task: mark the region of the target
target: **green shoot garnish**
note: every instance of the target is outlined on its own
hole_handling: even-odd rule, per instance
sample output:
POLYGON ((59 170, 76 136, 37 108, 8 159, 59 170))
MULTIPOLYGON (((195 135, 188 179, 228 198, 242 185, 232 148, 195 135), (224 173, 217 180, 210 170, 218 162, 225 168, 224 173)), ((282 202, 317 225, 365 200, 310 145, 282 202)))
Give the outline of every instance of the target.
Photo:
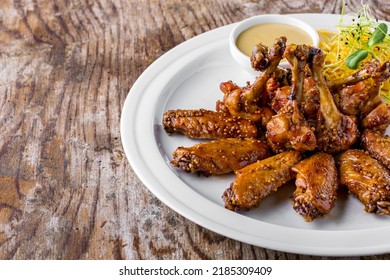
POLYGON ((365 59, 368 55, 368 51, 366 50, 359 49, 347 57, 346 61, 346 65, 351 69, 357 69, 360 62, 365 59))
POLYGON ((387 35, 388 26, 384 23, 380 23, 375 29, 371 36, 370 36, 368 41, 366 45, 365 44, 366 49, 359 49, 354 52, 347 57, 346 61, 346 65, 351 69, 357 69, 359 65, 359 63, 367 57, 369 52, 372 56, 372 57, 376 58, 376 56, 373 49, 374 46, 380 43, 384 40, 387 35))
POLYGON ((380 23, 373 33, 368 42, 368 47, 372 47, 374 45, 381 43, 384 39, 386 37, 388 28, 386 24, 384 23, 380 23))

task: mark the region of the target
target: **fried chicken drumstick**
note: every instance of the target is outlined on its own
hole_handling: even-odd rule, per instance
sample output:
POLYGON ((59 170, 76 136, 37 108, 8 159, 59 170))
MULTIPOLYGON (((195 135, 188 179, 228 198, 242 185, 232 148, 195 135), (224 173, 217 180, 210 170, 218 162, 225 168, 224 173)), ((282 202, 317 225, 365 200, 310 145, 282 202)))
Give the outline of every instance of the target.
POLYGON ((248 139, 228 138, 206 142, 189 147, 179 147, 173 154, 172 166, 173 165, 187 172, 202 174, 207 176, 210 175, 220 175, 235 171, 259 160, 265 159, 271 155, 269 145, 263 141, 255 139, 248 139))
POLYGON ((319 152, 293 166, 292 170, 297 173, 295 182, 296 186, 296 189, 293 195, 293 206, 294 210, 304 217, 306 221, 310 222, 319 217, 328 214, 335 205, 337 195, 338 183, 338 171, 334 160, 332 156, 328 154, 319 152))
POLYGON ((317 143, 319 150, 332 154, 338 153, 346 150, 356 142, 358 138, 358 130, 356 117, 342 114, 337 108, 323 75, 323 68, 325 60, 325 56, 321 49, 311 48, 311 57, 310 66, 314 81, 319 91, 320 99, 320 118, 318 122, 316 131, 317 143))
POLYGON ((314 132, 302 114, 299 103, 302 99, 303 87, 305 75, 304 70, 309 53, 308 47, 304 45, 291 45, 287 47, 284 55, 292 66, 292 85, 289 99, 282 109, 267 123, 267 132, 266 136, 272 149, 277 153, 291 149, 302 151, 311 151, 315 149, 316 145, 316 138, 314 132))
MULTIPOLYGON (((224 108, 233 116, 237 116, 255 121, 259 121, 262 117, 262 112, 259 105, 262 92, 270 75, 276 70, 283 55, 286 45, 286 37, 281 37, 276 40, 273 47, 269 49, 265 46, 257 45, 252 56, 252 66, 258 69, 263 70, 252 85, 248 85, 244 87, 240 87, 229 81, 221 84, 220 87, 224 95, 222 103, 224 108)), ((218 107, 222 107, 221 104, 217 104, 218 107)))

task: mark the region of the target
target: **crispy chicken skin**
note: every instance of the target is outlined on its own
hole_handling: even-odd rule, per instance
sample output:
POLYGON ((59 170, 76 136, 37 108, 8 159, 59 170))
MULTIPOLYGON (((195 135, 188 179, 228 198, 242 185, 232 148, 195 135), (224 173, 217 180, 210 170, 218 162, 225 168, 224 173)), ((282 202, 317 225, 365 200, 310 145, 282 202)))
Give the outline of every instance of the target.
POLYGON ((187 172, 202 174, 207 176, 212 175, 220 175, 235 171, 259 160, 261 160, 270 156, 270 149, 266 142, 255 139, 247 139, 229 138, 227 139, 221 139, 194 145, 191 147, 179 147, 173 154, 172 166, 173 165, 187 172))
POLYGON ((293 207, 296 212, 303 216, 306 221, 310 222, 319 217, 328 214, 332 209, 334 207, 337 195, 338 183, 338 173, 335 162, 332 156, 328 154, 319 152, 293 166, 292 170, 297 173, 295 183, 296 189, 293 195, 293 207))
POLYGON ((223 197, 227 209, 236 211, 243 210, 248 210, 258 206, 262 199, 274 192, 286 183, 294 178, 294 173, 291 169, 293 165, 294 165, 302 159, 301 152, 292 150, 290 151, 284 152, 249 165, 235 172, 235 179, 228 189, 225 190, 223 197))
POLYGON ((205 139, 238 138, 256 138, 258 135, 258 131, 256 126, 252 121, 236 117, 227 116, 222 113, 203 109, 197 110, 170 110, 165 113, 163 117, 163 126, 167 133, 174 133, 183 134, 190 138, 205 139))
POLYGON ((385 135, 380 131, 370 130, 366 129, 363 133, 361 137, 361 142, 365 150, 374 158, 380 162, 388 169, 390 169, 390 135, 385 135))
POLYGON ((340 156, 338 161, 339 165, 340 181, 341 185, 346 186, 350 192, 356 196, 364 204, 366 212, 380 214, 390 215, 390 171, 388 170, 377 161, 360 150, 347 150, 340 156))

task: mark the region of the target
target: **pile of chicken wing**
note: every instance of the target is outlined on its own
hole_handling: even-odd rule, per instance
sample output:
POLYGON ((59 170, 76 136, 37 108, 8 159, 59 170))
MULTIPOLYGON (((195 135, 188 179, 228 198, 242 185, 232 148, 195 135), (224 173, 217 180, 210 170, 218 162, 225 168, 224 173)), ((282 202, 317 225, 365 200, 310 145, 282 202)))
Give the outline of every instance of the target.
POLYGON ((234 172, 235 179, 222 195, 226 208, 235 211, 248 210, 259 205, 262 200, 290 181, 295 180, 292 208, 309 222, 330 212, 335 205, 339 188, 346 188, 364 204, 365 212, 390 215, 390 138, 385 132, 390 123, 390 105, 382 102, 380 96, 380 84, 390 78, 390 61, 383 63, 373 60, 349 77, 330 81, 323 76, 325 56, 321 49, 305 45, 286 45, 286 37, 276 38, 274 45, 270 47, 259 44, 254 46, 250 63, 259 74, 253 82, 241 87, 231 81, 223 82, 220 86, 223 96, 216 104, 215 111, 203 109, 195 110, 170 110, 163 115, 163 126, 167 133, 185 135, 190 138, 211 140, 191 147, 179 147, 173 154, 172 165, 187 172, 209 176, 234 172), (291 68, 279 68, 279 62, 284 58, 288 60, 291 68))

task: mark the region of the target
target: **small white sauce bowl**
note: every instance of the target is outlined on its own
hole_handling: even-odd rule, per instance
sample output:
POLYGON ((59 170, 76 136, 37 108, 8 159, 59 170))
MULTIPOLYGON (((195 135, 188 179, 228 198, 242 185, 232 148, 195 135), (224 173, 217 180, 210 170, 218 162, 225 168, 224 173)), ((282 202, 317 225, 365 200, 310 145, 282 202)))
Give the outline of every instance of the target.
MULTIPOLYGON (((254 71, 251 66, 250 57, 240 51, 236 44, 236 40, 241 33, 251 27, 259 24, 272 23, 278 23, 291 25, 299 28, 308 34, 312 40, 312 46, 318 47, 319 43, 319 36, 316 30, 311 26, 305 22, 295 18, 286 15, 272 14, 262 15, 254 16, 237 23, 233 29, 230 34, 229 41, 229 46, 231 54, 235 61, 248 71, 253 73, 254 71)), ((282 61, 279 65, 282 67, 288 67, 290 63, 282 61)), ((287 38, 287 45, 288 43, 288 34, 284 34, 287 38)))

